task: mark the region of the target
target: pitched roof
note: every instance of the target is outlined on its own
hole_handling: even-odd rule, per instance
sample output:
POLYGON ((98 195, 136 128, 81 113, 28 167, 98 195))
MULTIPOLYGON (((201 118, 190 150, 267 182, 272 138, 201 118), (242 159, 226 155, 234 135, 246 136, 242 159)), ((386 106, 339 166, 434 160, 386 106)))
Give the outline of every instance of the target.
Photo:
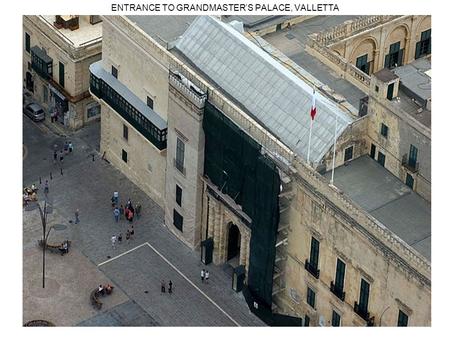
MULTIPOLYGON (((221 22, 213 17, 199 16, 190 26, 175 44, 175 48, 193 63, 197 67, 249 111, 252 116, 261 123, 284 143, 300 156, 306 159, 310 124, 310 113, 313 88, 276 61, 269 55, 227 24, 221 22)), ((317 114, 314 121, 312 133, 310 158, 312 162, 318 163, 333 144, 334 140, 335 121, 337 117, 337 137, 341 134, 352 121, 352 117, 343 111, 333 102, 316 91, 316 102, 317 114)))

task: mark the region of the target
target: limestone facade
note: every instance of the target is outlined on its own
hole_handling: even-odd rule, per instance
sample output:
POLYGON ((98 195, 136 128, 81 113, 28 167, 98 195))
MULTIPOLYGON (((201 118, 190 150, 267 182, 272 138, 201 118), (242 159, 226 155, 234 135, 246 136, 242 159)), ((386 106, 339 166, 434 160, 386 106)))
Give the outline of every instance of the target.
MULTIPOLYGON (((92 37, 86 36, 84 43, 78 44, 67 38, 64 31, 69 31, 69 29, 57 29, 50 20, 49 16, 23 16, 23 23, 24 34, 23 71, 24 87, 32 92, 34 99, 48 112, 47 119, 57 104, 57 95, 67 100, 67 111, 60 114, 58 120, 71 130, 78 129, 85 124, 100 118, 100 109, 97 103, 89 94, 89 65, 101 59, 101 33, 93 33, 92 37), (44 50, 47 55, 53 60, 53 70, 51 78, 45 79, 34 71, 31 66, 31 55, 27 48, 27 38, 29 37, 29 47, 32 48, 36 46, 44 50), (60 82, 60 67, 63 67, 64 75, 64 83, 60 82), (27 83, 27 77, 31 77, 32 81, 31 88, 27 83)), ((89 16, 80 16, 80 28, 70 33, 84 35, 84 31, 89 22, 89 16)), ((101 30, 101 22, 96 24, 95 30, 101 30)))
MULTIPOLYGON (((299 317, 309 316, 311 325, 331 325, 333 311, 341 316, 340 325, 353 326, 367 325, 396 326, 400 310, 408 316, 408 325, 431 326, 431 264, 423 257, 370 215, 334 187, 330 186, 325 179, 225 96, 213 85, 152 39, 124 17, 104 17, 103 67, 108 71, 114 63, 119 68, 118 79, 144 102, 149 91, 155 97, 154 106, 156 112, 168 120, 167 150, 160 152, 136 132, 129 135, 136 140, 129 143, 130 162, 125 165, 120 157, 120 150, 127 145, 121 140, 123 120, 102 102, 102 152, 106 150, 106 158, 148 192, 165 210, 165 225, 192 249, 196 249, 203 239, 214 238, 213 264, 222 264, 227 260, 229 230, 232 224, 238 227, 240 235, 239 263, 245 266, 248 272, 251 230, 245 223, 245 217, 236 206, 203 176, 203 160, 202 103, 170 76, 176 71, 208 95, 207 99, 222 111, 226 116, 260 144, 277 165, 283 177, 288 177, 292 191, 280 216, 287 238, 282 246, 285 254, 277 276, 284 276, 277 286, 273 307, 274 311, 299 317), (346 264, 344 285, 345 299, 341 301, 330 289, 330 284, 335 278, 337 257, 346 264), (369 321, 355 313, 355 302, 359 302, 361 277, 370 285, 368 301, 369 321), (311 236, 319 242, 318 268, 320 273, 317 279, 305 267, 305 260, 310 259, 311 236), (181 171, 174 165, 177 154, 177 137, 184 142, 184 164, 181 171), (173 209, 183 216, 183 232, 173 225, 173 209), (307 302, 307 287, 316 292, 314 309, 307 302), (181 206, 177 203, 176 184, 182 188, 181 206), (152 174, 144 173, 149 159, 152 164, 152 174)), ((368 151, 369 139, 363 136, 370 122, 369 116, 364 116, 339 140, 337 165, 344 162, 343 155, 346 148, 354 145, 354 158, 368 151)), ((327 167, 332 159, 329 153, 326 158, 327 167)))

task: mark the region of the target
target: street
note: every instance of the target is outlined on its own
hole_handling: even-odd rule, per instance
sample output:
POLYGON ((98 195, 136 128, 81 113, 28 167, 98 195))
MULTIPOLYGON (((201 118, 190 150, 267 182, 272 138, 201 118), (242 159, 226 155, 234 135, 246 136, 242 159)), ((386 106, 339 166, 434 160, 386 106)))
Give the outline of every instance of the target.
POLYGON ((23 186, 42 185, 37 196, 42 198, 44 181, 49 180, 49 198, 53 203, 53 213, 49 215, 49 224, 61 223, 67 225, 67 230, 51 232, 48 243, 59 243, 66 239, 72 241, 70 252, 66 255, 48 253, 46 264, 46 289, 42 291, 42 252, 36 243, 42 234, 38 211, 23 211, 24 229, 23 243, 24 247, 24 279, 23 320, 43 319, 48 320, 59 326, 107 326, 260 326, 265 324, 250 312, 241 293, 237 294, 231 288, 231 277, 224 267, 208 265, 211 277, 208 285, 200 282, 200 271, 203 267, 198 252, 194 252, 179 241, 165 227, 163 210, 122 174, 101 158, 99 148, 100 122, 93 123, 67 137, 48 127, 49 121, 36 124, 24 115, 23 132, 23 186), (115 222, 111 206, 111 195, 116 188, 119 192, 120 203, 125 204, 128 197, 135 205, 138 201, 142 206, 142 217, 133 221, 135 234, 128 244, 125 239, 113 249, 110 238, 121 233, 125 235, 128 225, 126 220, 115 222), (110 283, 115 286, 113 294, 102 299, 103 306, 99 312, 90 305, 89 293, 100 284, 110 283), (62 165, 53 163, 53 151, 57 145, 58 153, 66 140, 74 144, 74 152, 65 156, 62 165), (160 294, 160 280, 173 281, 173 294, 160 294), (80 224, 74 224, 75 209, 79 209, 80 224))

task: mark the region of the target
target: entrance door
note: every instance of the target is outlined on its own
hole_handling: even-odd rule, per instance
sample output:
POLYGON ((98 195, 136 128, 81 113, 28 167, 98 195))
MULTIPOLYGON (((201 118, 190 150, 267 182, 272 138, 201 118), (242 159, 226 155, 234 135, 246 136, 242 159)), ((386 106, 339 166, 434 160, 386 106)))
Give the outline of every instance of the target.
POLYGON ((394 88, 394 83, 392 83, 388 85, 387 94, 387 98, 388 100, 392 100, 393 96, 394 88))
POLYGON ((34 92, 34 83, 32 78, 32 74, 30 72, 26 72, 26 87, 29 91, 34 92))
POLYGON ((371 144, 370 157, 374 159, 375 159, 376 151, 376 146, 373 144, 371 144))
POLYGON ((229 228, 228 239, 228 246, 227 261, 235 257, 239 254, 240 244, 240 233, 238 228, 235 224, 231 224, 229 228))

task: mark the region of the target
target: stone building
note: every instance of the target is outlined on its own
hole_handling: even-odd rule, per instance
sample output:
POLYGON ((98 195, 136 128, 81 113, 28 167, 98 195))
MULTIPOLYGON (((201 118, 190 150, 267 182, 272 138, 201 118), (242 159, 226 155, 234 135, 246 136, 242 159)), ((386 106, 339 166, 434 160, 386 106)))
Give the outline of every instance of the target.
POLYGON ((212 17, 103 17, 103 59, 91 66, 91 93, 102 105, 101 150, 109 161, 139 185, 165 209, 165 225, 189 247, 202 252, 201 259, 209 264, 208 254, 214 264, 227 264, 245 271, 245 295, 251 310, 265 318, 279 314, 301 318, 304 325, 362 326, 431 325, 431 237, 430 204, 368 156, 368 141, 365 135, 371 114, 356 116, 332 100, 323 89, 312 85, 287 68, 235 28, 212 17), (311 101, 314 88, 318 113, 313 124, 310 161, 306 164, 311 101), (336 138, 336 170, 331 184, 331 163, 336 138))
POLYGON ((24 41, 23 62, 24 89, 32 93, 34 100, 44 107, 48 120, 51 113, 56 112, 59 123, 72 130, 81 128, 84 124, 100 118, 100 105, 89 95, 89 72, 88 68, 90 64, 101 59, 102 24, 99 16, 62 16, 40 15, 40 16, 23 16, 24 41))
POLYGON ((341 76, 349 80, 362 90, 367 93, 370 86, 370 75, 384 68, 392 68, 410 63, 414 60, 431 54, 431 16, 409 15, 400 15, 398 16, 366 16, 353 20, 349 20, 337 26, 310 36, 308 51, 336 71, 341 76))

